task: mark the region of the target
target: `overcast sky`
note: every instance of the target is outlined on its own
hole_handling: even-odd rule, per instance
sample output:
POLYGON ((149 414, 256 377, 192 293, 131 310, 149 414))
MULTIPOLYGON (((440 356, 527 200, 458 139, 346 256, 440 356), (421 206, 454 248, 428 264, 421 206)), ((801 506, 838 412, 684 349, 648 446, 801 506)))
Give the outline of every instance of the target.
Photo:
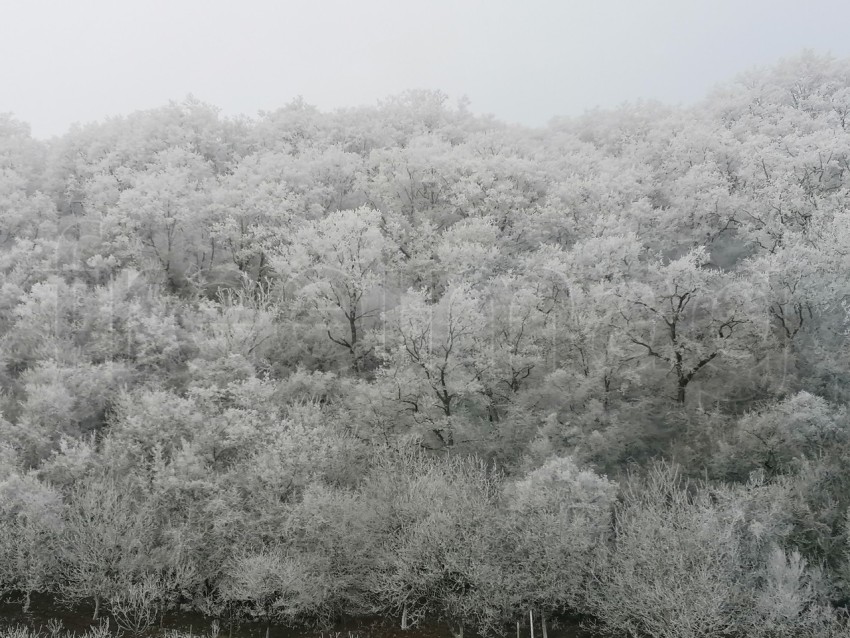
POLYGON ((846 0, 418 0, 233 0, 0 0, 0 112, 9 111, 30 124, 36 137, 63 133, 70 124, 162 105, 191 94, 232 114, 279 108, 298 95, 323 109, 368 104, 408 88, 439 88, 453 97, 467 96, 474 112, 491 113, 503 120, 540 126, 556 115, 578 114, 595 106, 608 107, 645 97, 675 104, 695 101, 719 82, 753 66, 769 64, 807 48, 850 58, 850 3, 846 0))

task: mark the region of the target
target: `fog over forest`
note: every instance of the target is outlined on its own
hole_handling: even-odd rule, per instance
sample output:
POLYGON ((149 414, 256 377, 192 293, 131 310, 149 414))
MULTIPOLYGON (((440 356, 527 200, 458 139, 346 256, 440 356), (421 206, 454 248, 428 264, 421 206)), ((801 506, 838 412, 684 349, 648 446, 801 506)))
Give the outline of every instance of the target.
POLYGON ((538 637, 580 623, 595 636, 811 638, 850 636, 850 344, 850 60, 805 53, 728 81, 692 107, 640 102, 529 128, 474 114, 437 91, 409 91, 370 106, 323 112, 300 99, 256 117, 230 117, 194 98, 74 128, 61 137, 37 141, 26 123, 0 114, 0 604, 26 613, 36 599, 62 604, 131 635, 155 634, 165 614, 197 613, 217 629, 252 624, 323 629, 350 618, 381 618, 400 631, 442 625, 456 635, 528 636, 530 612, 538 637))

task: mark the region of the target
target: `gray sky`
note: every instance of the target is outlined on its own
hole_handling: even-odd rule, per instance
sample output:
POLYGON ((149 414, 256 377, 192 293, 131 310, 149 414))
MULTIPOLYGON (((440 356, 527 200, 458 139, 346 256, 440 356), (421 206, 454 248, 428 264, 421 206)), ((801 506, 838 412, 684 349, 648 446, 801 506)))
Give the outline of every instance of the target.
POLYGON ((468 95, 474 112, 491 113, 504 120, 540 126, 556 115, 578 114, 596 106, 609 107, 644 97, 671 103, 690 102, 704 95, 713 85, 753 66, 769 64, 807 48, 850 58, 850 3, 846 0, 541 0, 239 0, 0 0, 0 112, 9 111, 30 124, 38 137, 63 133, 73 121, 85 122, 182 99, 189 93, 232 114, 274 109, 299 96, 323 109, 368 104, 408 88, 436 88, 454 97, 468 95))

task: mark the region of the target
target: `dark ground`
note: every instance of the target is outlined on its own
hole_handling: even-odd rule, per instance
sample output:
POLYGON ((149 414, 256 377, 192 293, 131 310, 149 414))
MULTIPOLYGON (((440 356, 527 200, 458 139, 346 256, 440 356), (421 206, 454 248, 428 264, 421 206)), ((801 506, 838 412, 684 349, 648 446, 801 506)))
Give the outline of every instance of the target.
MULTIPOLYGON (((271 625, 268 629, 270 638, 454 638, 450 628, 444 623, 433 621, 404 631, 399 628, 397 621, 377 618, 354 618, 338 624, 328 631, 309 627, 297 628, 280 625, 271 625)), ((101 619, 92 623, 93 607, 83 605, 70 608, 61 605, 49 596, 33 595, 29 612, 24 615, 20 597, 12 595, 0 601, 0 632, 3 628, 24 625, 47 633, 48 621, 61 621, 64 631, 81 634, 106 620, 107 616, 101 607, 101 619)), ((163 618, 161 631, 159 627, 152 628, 146 635, 157 636, 168 630, 176 630, 199 637, 209 636, 212 620, 197 613, 171 611, 163 618)), ((265 623, 253 622, 243 622, 231 628, 226 619, 220 623, 219 638, 265 638, 267 628, 265 623)), ((581 628, 578 620, 560 620, 548 628, 548 638, 594 638, 595 634, 581 628)), ((531 638, 527 623, 521 629, 521 638, 531 638)), ((114 620, 110 619, 111 633, 117 633, 118 627, 114 620)), ((515 630, 506 633, 504 638, 513 638, 517 635, 515 630)), ((539 625, 535 629, 535 638, 542 638, 539 625)), ((474 638, 474 634, 467 630, 465 637, 474 638)))

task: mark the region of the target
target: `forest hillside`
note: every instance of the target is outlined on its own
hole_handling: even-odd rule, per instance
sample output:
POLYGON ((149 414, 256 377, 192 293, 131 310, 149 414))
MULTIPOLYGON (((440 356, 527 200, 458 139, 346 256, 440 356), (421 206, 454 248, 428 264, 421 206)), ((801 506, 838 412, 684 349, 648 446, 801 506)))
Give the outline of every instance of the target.
POLYGON ((473 114, 437 91, 410 91, 373 106, 322 112, 300 100, 253 118, 230 118, 194 99, 75 128, 49 142, 33 139, 25 122, 0 115, 0 595, 28 607, 35 592, 112 617, 129 631, 147 629, 164 610, 191 609, 216 619, 323 625, 345 616, 380 615, 408 628, 435 618, 480 634, 505 633, 530 612, 547 620, 579 614, 603 633, 621 636, 847 636, 845 605, 850 601, 850 346, 850 62, 808 53, 734 79, 691 107, 638 103, 527 129, 473 114))

